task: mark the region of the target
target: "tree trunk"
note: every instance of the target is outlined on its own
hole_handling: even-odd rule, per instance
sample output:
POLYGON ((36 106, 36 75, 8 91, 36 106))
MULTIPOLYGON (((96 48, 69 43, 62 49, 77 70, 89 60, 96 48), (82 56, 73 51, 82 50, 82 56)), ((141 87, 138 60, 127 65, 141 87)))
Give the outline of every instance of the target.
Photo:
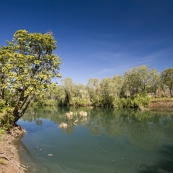
POLYGON ((14 120, 14 124, 19 120, 22 115, 21 114, 20 110, 16 107, 13 112, 14 120))
POLYGON ((26 97, 24 101, 23 99, 23 103, 21 107, 20 108, 17 104, 13 112, 14 120, 14 124, 22 117, 28 108, 31 101, 33 100, 34 96, 33 94, 31 97, 26 97))

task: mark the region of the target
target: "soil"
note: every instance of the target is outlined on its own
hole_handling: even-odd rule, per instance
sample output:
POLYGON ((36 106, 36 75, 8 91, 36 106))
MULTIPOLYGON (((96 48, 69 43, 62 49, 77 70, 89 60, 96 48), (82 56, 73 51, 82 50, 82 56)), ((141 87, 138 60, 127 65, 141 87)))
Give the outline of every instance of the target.
POLYGON ((24 132, 26 131, 19 126, 16 126, 9 131, 11 132, 5 132, 2 136, 1 134, 0 145, 0 173, 23 173, 27 171, 27 167, 21 164, 20 161, 17 148, 15 144, 14 145, 15 141, 19 140, 19 138, 22 134, 26 133, 24 132))
POLYGON ((151 101, 148 106, 149 109, 151 110, 155 108, 156 108, 163 109, 161 108, 165 109, 163 108, 168 109, 172 109, 173 107, 173 100, 157 100, 155 101, 151 101))

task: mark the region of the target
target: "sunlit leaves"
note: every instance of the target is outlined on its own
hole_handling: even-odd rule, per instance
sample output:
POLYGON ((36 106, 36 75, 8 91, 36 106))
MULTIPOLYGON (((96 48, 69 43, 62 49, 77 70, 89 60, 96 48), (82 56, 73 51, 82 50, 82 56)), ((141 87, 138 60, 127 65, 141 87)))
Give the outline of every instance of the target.
POLYGON ((153 87, 154 93, 157 88, 156 85, 160 84, 159 83, 159 76, 158 72, 154 69, 149 70, 147 66, 144 65, 142 66, 135 67, 127 71, 126 72, 124 76, 126 90, 128 90, 132 96, 137 93, 142 92, 146 92, 149 87, 153 87), (154 83, 151 82, 155 81, 154 82, 154 83))
POLYGON ((7 43, 8 45, 0 48, 0 59, 1 85, 1 89, 6 88, 11 92, 9 92, 13 101, 14 99, 16 103, 16 108, 18 107, 22 108, 19 105, 19 100, 25 102, 26 102, 26 99, 32 95, 36 95, 43 91, 48 90, 51 83, 52 78, 61 77, 59 73, 60 59, 57 55, 53 54, 53 51, 57 48, 56 41, 53 36, 49 33, 44 34, 38 33, 29 33, 25 30, 19 30, 15 32, 14 37, 11 42, 9 40, 7 43))

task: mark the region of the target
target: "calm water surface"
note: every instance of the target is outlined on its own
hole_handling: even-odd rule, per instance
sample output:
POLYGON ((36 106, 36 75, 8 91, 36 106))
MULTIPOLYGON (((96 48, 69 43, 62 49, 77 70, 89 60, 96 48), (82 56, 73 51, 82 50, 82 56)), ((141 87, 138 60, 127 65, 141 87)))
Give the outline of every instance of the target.
POLYGON ((162 173, 173 172, 173 116, 171 112, 140 112, 133 110, 122 110, 100 109, 77 109, 57 108, 52 107, 50 108, 44 108, 36 110, 32 109, 17 123, 26 129, 27 133, 23 136, 18 144, 22 163, 29 166, 29 173, 90 173, 162 173), (76 112, 79 114, 71 119, 68 119, 64 114, 69 111, 76 112), (59 124, 63 122, 67 123, 68 127, 64 129, 59 128, 59 124), (88 116, 84 117, 79 116, 80 111, 86 111, 88 116))

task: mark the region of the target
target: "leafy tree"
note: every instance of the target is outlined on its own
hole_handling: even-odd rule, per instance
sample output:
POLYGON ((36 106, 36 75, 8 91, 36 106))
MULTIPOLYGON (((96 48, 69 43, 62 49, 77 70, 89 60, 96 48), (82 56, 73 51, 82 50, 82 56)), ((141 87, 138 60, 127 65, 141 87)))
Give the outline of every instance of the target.
POLYGON ((114 85, 113 90, 114 88, 114 96, 117 97, 121 97, 123 90, 122 92, 124 81, 123 77, 118 75, 115 75, 112 79, 114 85))
POLYGON ((111 78, 103 78, 102 80, 101 78, 100 85, 99 89, 100 87, 101 102, 102 106, 112 106, 112 104, 114 96, 114 89, 113 91, 114 86, 113 82, 111 78))
POLYGON ((125 73, 124 77, 126 88, 130 92, 131 96, 135 96, 133 95, 140 92, 146 92, 147 87, 149 82, 150 76, 150 71, 149 71, 147 66, 137 66, 139 67, 135 67, 130 70, 129 70, 125 73))
POLYGON ((42 34, 40 33, 29 33, 25 29, 16 31, 12 40, 7 42, 7 46, 0 47, 0 96, 2 100, 6 100, 9 106, 14 108, 13 113, 14 119, 14 123, 24 114, 34 96, 39 94, 39 93, 52 88, 52 87, 57 85, 50 80, 55 77, 60 77, 59 71, 60 59, 57 55, 53 54, 53 51, 57 48, 56 41, 51 33, 42 34), (5 90, 9 91, 7 96, 5 90))
POLYGON ((63 88, 64 86, 64 90, 66 94, 66 102, 68 106, 70 103, 71 98, 72 100, 72 91, 74 87, 74 86, 73 82, 71 78, 66 78, 60 82, 62 82, 62 84, 63 88))
POLYGON ((99 87, 100 83, 99 85, 99 80, 96 78, 91 78, 88 80, 88 84, 87 85, 89 93, 90 99, 93 105, 98 106, 100 105, 100 98, 99 87))
POLYGON ((99 90, 100 88, 101 98, 102 98, 101 101, 103 106, 113 106, 115 102, 120 96, 121 90, 123 83, 123 78, 120 76, 115 76, 112 78, 104 78, 100 81, 100 85, 99 90))
POLYGON ((161 86, 161 80, 160 75, 156 69, 151 69, 150 72, 149 88, 150 86, 149 90, 155 94, 156 97, 156 95, 157 88, 158 90, 161 86))
POLYGON ((165 70, 161 73, 161 79, 164 85, 165 84, 169 89, 171 98, 173 95, 172 96, 173 82, 173 68, 169 68, 165 70))
POLYGON ((56 90, 56 100, 58 103, 58 105, 65 105, 66 103, 66 93, 63 87, 64 86, 58 86, 56 90))

